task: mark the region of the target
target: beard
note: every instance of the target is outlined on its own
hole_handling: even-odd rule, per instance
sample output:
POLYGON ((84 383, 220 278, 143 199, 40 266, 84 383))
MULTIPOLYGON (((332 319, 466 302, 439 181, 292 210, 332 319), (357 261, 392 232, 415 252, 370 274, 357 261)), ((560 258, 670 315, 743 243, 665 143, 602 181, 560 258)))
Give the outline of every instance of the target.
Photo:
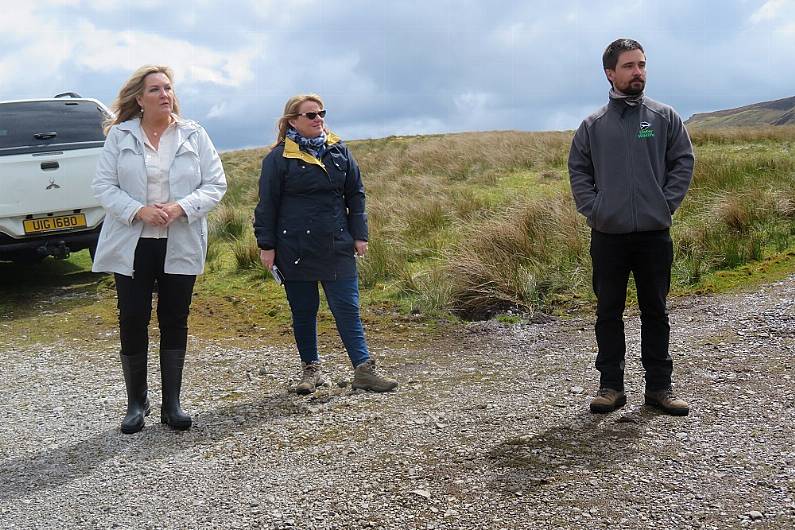
POLYGON ((628 85, 620 90, 625 94, 633 96, 641 94, 645 88, 645 80, 635 79, 627 84, 628 85))

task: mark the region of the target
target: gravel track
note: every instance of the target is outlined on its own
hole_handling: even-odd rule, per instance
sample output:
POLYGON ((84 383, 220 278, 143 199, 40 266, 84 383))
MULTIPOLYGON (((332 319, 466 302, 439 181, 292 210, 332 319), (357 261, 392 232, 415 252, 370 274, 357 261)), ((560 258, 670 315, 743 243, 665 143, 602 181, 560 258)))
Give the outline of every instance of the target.
POLYGON ((671 309, 675 388, 692 406, 686 418, 669 417, 641 405, 643 384, 639 356, 639 322, 634 312, 628 317, 627 407, 609 415, 590 415, 587 405, 595 387, 593 320, 578 318, 520 325, 474 323, 420 350, 400 349, 376 351, 385 370, 402 382, 398 392, 386 395, 350 392, 348 362, 339 350, 324 357, 331 384, 308 398, 287 392, 296 379, 296 354, 289 348, 268 347, 266 338, 252 339, 252 349, 239 349, 191 337, 182 404, 194 416, 194 428, 179 434, 158 424, 160 388, 156 357, 150 358, 150 392, 155 410, 141 433, 125 437, 118 428, 126 402, 118 357, 109 351, 91 351, 57 340, 29 348, 0 347, 0 528, 439 528, 795 528, 795 369, 795 276, 749 293, 673 299, 671 309))

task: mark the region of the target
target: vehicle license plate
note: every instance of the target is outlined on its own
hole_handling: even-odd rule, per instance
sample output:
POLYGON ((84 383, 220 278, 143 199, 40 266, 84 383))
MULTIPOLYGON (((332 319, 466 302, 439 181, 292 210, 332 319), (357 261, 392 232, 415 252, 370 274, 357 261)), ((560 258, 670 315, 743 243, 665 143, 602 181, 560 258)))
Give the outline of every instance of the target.
POLYGON ((34 234, 59 231, 67 231, 87 227, 85 214, 84 213, 70 215, 29 219, 23 220, 25 234, 34 234))

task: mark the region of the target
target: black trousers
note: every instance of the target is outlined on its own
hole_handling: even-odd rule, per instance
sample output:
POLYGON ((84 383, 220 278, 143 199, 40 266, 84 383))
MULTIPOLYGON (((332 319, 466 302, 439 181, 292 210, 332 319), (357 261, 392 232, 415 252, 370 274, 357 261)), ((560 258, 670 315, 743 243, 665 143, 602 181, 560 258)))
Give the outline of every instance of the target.
POLYGON ((147 353, 149 343, 148 328, 151 317, 153 292, 157 284, 157 314, 160 333, 160 350, 185 350, 187 342, 187 322, 196 275, 164 274, 164 267, 167 239, 140 238, 134 255, 134 277, 115 274, 115 279, 118 301, 121 351, 123 355, 137 355, 147 353))
POLYGON ((600 386, 624 391, 624 371, 626 350, 623 319, 629 274, 634 275, 641 318, 641 358, 645 372, 646 390, 659 390, 671 387, 672 360, 669 354, 669 341, 670 329, 666 304, 667 295, 669 291, 673 253, 672 241, 668 230, 619 234, 607 234, 592 230, 590 251, 593 267, 593 288, 597 298, 597 316, 595 328, 598 349, 596 367, 600 373, 600 386))

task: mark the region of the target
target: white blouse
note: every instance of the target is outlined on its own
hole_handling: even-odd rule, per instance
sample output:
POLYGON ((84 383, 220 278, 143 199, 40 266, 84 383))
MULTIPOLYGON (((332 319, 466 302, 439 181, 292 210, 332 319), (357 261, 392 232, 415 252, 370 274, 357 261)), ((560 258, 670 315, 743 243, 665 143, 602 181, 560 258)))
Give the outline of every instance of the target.
MULTIPOLYGON (((157 150, 155 149, 143 129, 141 129, 145 142, 145 151, 144 155, 147 174, 147 193, 146 204, 151 205, 157 203, 167 203, 170 197, 169 178, 169 171, 175 157, 177 147, 176 142, 176 121, 173 121, 162 134, 157 150)), ((168 238, 168 227, 145 224, 141 236, 143 238, 168 238)))

